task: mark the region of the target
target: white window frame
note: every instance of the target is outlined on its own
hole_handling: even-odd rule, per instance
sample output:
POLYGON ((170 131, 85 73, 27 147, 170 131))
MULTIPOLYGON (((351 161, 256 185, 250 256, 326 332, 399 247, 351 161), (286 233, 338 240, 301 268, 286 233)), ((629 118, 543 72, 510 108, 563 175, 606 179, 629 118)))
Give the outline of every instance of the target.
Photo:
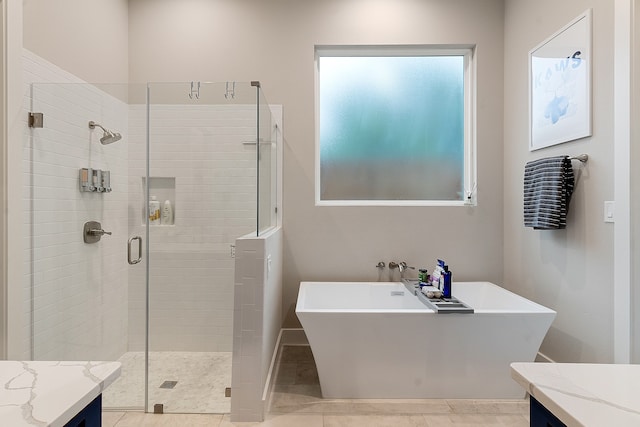
POLYGON ((315 206, 462 206, 477 205, 477 176, 476 167, 477 163, 476 148, 476 78, 475 45, 338 45, 315 45, 315 202, 315 206), (321 57, 394 56, 400 57, 413 56, 453 56, 463 56, 464 60, 464 200, 321 200, 320 175, 320 102, 319 91, 320 71, 319 66, 321 57))

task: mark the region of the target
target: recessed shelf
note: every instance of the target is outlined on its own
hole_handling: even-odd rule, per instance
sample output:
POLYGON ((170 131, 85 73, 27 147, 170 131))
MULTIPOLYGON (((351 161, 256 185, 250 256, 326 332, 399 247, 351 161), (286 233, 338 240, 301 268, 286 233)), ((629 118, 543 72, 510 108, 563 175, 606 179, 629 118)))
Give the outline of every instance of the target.
MULTIPOLYGON (((176 197, 175 190, 176 186, 175 181, 176 181, 175 177, 149 177, 149 201, 154 195, 159 203, 161 214, 166 200, 167 200, 171 203, 172 211, 172 219, 171 224, 162 224, 160 221, 150 225, 154 227, 171 227, 176 225, 176 197)), ((142 220, 142 224, 146 224, 145 211, 146 213, 145 206, 143 205, 141 218, 142 220)), ((142 176, 142 182, 143 194, 146 187, 146 178, 142 176)))

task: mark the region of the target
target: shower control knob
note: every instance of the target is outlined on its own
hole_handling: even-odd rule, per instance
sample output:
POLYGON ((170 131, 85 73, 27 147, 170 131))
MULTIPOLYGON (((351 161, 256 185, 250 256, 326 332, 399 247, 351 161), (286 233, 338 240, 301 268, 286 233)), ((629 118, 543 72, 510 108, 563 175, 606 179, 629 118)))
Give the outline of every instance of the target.
POLYGON ((102 229, 91 229, 87 232, 90 234, 94 236, 101 236, 106 234, 108 235, 112 235, 112 232, 109 232, 102 229))
POLYGON ((111 235, 113 232, 105 231, 101 226, 100 222, 94 221, 89 221, 84 224, 83 231, 83 239, 85 243, 95 243, 99 241, 103 235, 111 235))

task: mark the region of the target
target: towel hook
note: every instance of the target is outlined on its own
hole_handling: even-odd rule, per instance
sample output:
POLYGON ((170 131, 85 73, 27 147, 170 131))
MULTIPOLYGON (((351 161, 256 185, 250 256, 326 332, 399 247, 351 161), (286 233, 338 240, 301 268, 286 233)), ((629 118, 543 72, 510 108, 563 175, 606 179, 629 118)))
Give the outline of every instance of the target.
POLYGON ((225 99, 234 99, 235 97, 235 93, 236 83, 235 81, 233 82, 226 82, 226 88, 224 96, 225 96, 225 99))
POLYGON ((588 160, 588 155, 586 154, 581 154, 576 156, 570 157, 570 160, 577 160, 583 163, 586 163, 588 160))
POLYGON ((192 81, 191 83, 191 87, 190 91, 188 95, 190 99, 199 99, 200 95, 200 81, 196 82, 192 81))

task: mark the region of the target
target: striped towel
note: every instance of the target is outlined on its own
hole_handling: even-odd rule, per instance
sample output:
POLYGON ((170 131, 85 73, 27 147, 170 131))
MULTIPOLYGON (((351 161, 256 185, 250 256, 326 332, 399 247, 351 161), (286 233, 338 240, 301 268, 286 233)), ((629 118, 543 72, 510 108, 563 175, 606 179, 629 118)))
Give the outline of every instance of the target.
POLYGON ((557 156, 528 162, 525 167, 524 180, 524 227, 532 227, 536 229, 562 229, 566 227, 566 218, 569 208, 569 204, 574 188, 574 175, 571 162, 568 156, 557 156))

